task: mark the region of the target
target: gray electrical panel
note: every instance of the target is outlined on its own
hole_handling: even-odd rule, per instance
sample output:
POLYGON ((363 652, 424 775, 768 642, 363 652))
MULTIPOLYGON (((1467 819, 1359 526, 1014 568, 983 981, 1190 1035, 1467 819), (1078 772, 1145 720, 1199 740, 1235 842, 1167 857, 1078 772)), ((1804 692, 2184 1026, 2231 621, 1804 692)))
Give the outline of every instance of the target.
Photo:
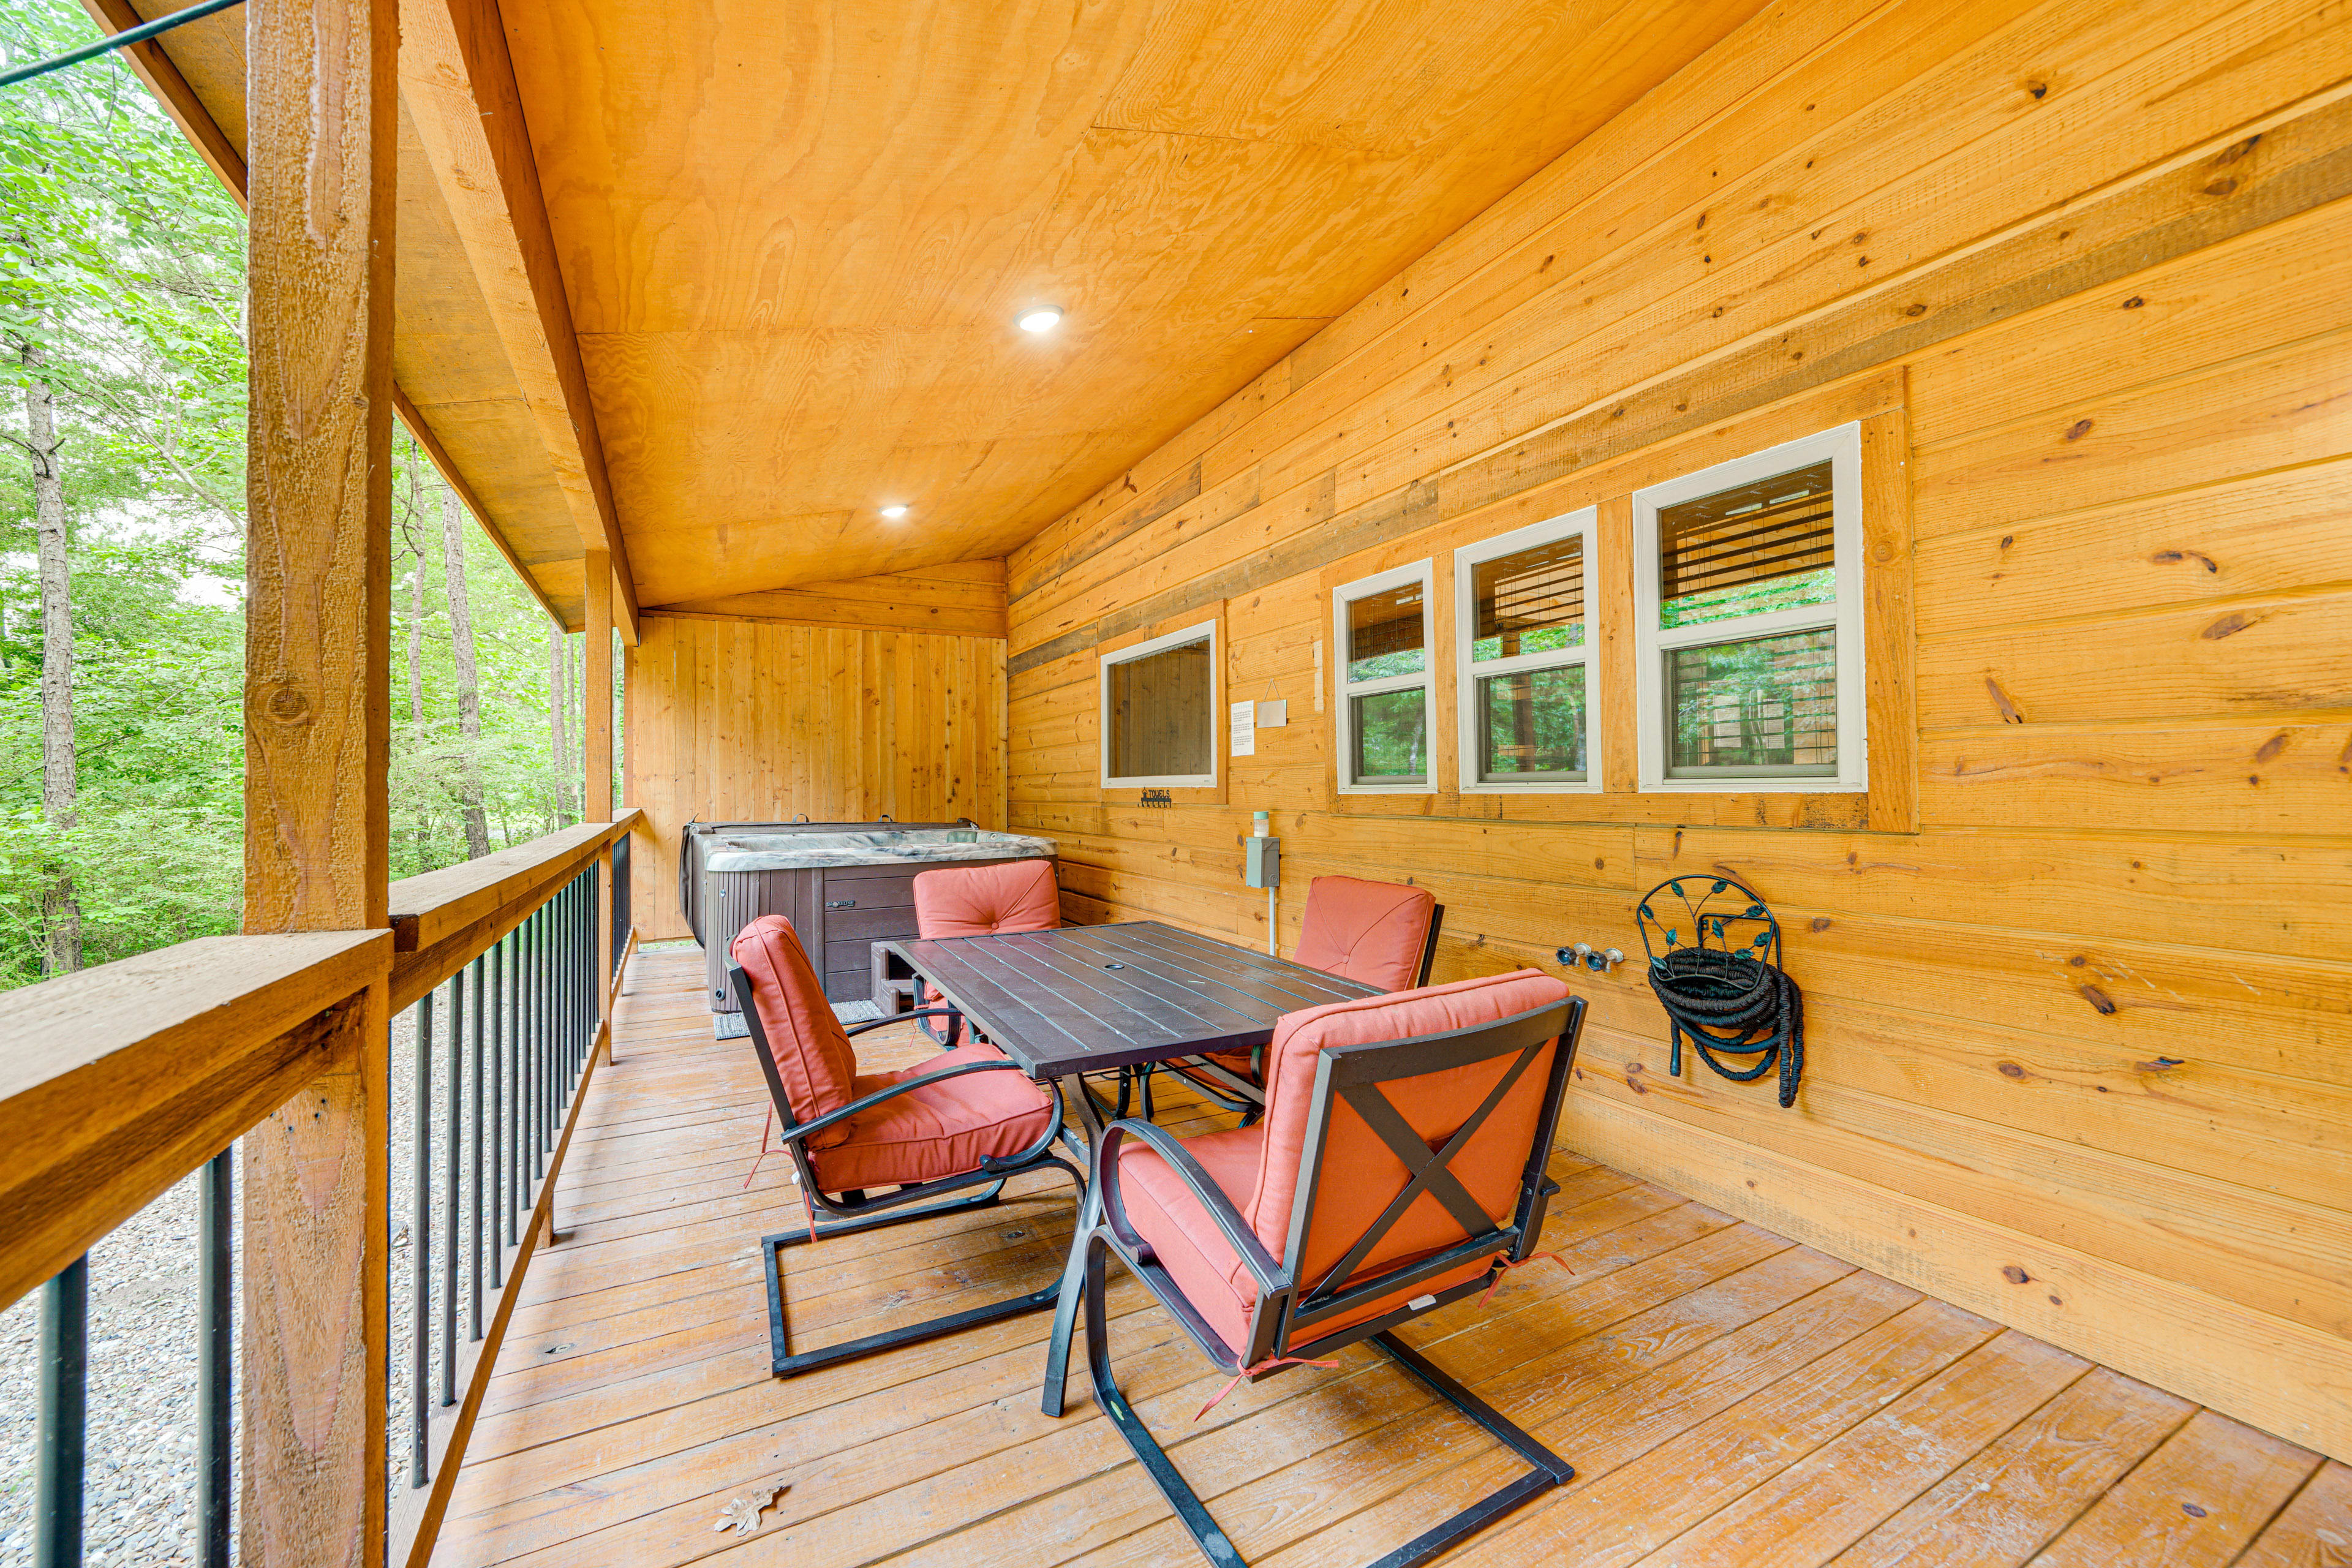
POLYGON ((1244 877, 1245 886, 1255 889, 1270 889, 1278 887, 1280 880, 1279 838, 1272 837, 1253 837, 1243 839, 1245 848, 1244 877))

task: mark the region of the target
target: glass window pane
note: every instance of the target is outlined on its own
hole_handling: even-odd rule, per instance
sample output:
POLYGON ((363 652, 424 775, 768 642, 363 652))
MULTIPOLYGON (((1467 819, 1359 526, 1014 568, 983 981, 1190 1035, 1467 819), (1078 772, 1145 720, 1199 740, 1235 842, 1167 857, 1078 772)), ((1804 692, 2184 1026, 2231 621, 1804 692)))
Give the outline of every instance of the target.
POLYGON ((1835 601, 1832 463, 1827 459, 1796 470, 1671 506, 1659 510, 1661 626, 1671 628, 1835 601))
POLYGON ((1424 689, 1417 688, 1351 699, 1354 742, 1353 776, 1357 782, 1423 782, 1426 776, 1426 698, 1424 689))
POLYGON ((1109 665, 1109 770, 1112 777, 1202 776, 1211 773, 1213 731, 1211 641, 1206 637, 1144 657, 1109 665))
POLYGON ((1587 773, 1585 668, 1576 667, 1482 678, 1477 683, 1480 710, 1484 716, 1480 778, 1485 781, 1583 781, 1587 773))
POLYGON ((1585 632, 1583 539, 1579 535, 1475 564, 1473 570, 1474 616, 1473 659, 1480 661, 1580 647, 1585 632))
POLYGON ((1820 629, 1669 651, 1666 656, 1672 743, 1667 776, 1760 775, 1822 776, 1835 774, 1837 759, 1835 630, 1820 629))
POLYGON ((1355 681, 1422 672, 1425 668, 1423 587, 1419 582, 1348 602, 1349 642, 1346 679, 1355 681))

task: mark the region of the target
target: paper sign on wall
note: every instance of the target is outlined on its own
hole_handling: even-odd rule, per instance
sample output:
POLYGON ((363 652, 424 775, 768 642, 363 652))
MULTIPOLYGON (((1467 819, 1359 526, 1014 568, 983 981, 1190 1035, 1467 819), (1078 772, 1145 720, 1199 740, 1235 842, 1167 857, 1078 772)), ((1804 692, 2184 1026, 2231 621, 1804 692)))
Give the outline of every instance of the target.
POLYGON ((1255 755, 1255 701, 1244 700, 1231 703, 1231 737, 1230 754, 1235 758, 1255 755))

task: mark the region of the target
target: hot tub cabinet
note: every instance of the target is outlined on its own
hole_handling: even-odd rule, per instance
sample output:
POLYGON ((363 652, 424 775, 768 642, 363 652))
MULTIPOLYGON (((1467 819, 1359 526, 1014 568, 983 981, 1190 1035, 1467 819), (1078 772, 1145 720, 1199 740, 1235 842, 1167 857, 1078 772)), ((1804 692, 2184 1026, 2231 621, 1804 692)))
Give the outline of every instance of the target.
POLYGON ((681 863, 699 867, 698 886, 683 892, 691 927, 704 949, 707 991, 714 1012, 737 1009, 725 973, 727 950, 744 925, 764 914, 782 914, 792 921, 812 959, 820 963, 827 999, 837 1002, 868 999, 875 991, 870 945, 877 941, 916 934, 912 884, 917 873, 943 865, 975 866, 1056 858, 1056 845, 1048 839, 989 831, 966 825, 903 825, 881 822, 852 825, 731 825, 688 835, 681 863))

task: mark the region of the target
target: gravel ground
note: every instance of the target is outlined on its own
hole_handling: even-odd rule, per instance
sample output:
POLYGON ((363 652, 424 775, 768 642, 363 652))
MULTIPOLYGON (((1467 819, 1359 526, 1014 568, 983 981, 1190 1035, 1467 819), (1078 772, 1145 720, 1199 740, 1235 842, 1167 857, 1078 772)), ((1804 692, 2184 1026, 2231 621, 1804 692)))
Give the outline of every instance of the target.
MULTIPOLYGON (((198 1176, 192 1174, 99 1244, 90 1258, 88 1460, 85 1482, 85 1562, 92 1568, 156 1568, 195 1563, 194 1479, 198 1310, 198 1176)), ((392 1073, 391 1421, 392 1489, 396 1495, 407 1483, 413 1285, 409 1232, 412 1194, 415 1009, 394 1020, 392 1073)), ((29 1568, 35 1484, 38 1292, 0 1314, 0 1568, 29 1568)), ((446 1160, 446 1010, 436 1018, 433 1121, 436 1227, 443 1202, 438 1178, 446 1160)), ((435 1340, 428 1398, 438 1398, 438 1268, 430 1320, 435 1340)), ((468 1281, 460 1263, 458 1333, 467 1332, 462 1311, 468 1281)))

